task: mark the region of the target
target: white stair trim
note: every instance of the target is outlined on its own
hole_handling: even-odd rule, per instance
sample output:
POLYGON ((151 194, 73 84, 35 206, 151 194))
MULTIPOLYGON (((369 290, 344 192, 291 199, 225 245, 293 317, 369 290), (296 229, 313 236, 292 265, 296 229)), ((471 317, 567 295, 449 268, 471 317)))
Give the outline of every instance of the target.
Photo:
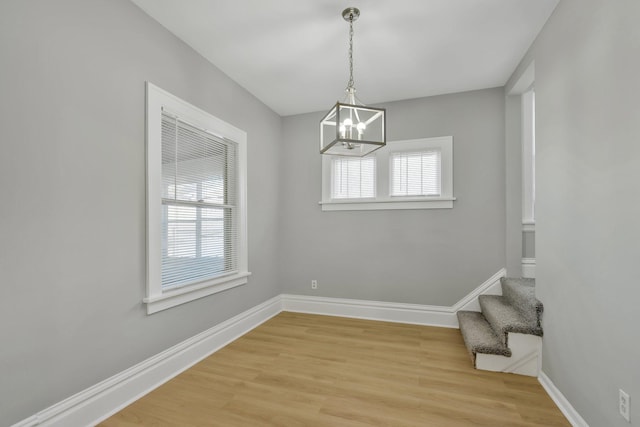
MULTIPOLYGON (((503 268, 455 304, 451 308, 454 313, 456 313, 461 310, 472 311, 481 311, 478 299, 479 295, 502 295, 501 283, 500 279, 506 277, 507 271, 503 268)), ((457 317, 456 319, 456 326, 457 324, 457 317)))
POLYGON ((536 258, 522 258, 521 261, 522 273, 522 277, 525 278, 535 278, 536 266, 536 258))
POLYGON ((542 370, 538 376, 538 380, 548 394, 573 427, 590 427, 587 423, 550 379, 542 370))
POLYGON ((511 373, 518 373, 522 375, 533 376, 537 376, 539 372, 540 351, 533 350, 524 355, 517 360, 514 360, 512 364, 511 364, 506 367, 504 372, 511 373), (526 372, 528 373, 521 373, 526 372))
POLYGON ((512 357, 507 357, 499 355, 476 353, 476 369, 498 372, 513 373, 522 375, 538 377, 540 369, 542 344, 542 338, 534 335, 515 333, 508 333, 508 346, 512 353, 512 357))

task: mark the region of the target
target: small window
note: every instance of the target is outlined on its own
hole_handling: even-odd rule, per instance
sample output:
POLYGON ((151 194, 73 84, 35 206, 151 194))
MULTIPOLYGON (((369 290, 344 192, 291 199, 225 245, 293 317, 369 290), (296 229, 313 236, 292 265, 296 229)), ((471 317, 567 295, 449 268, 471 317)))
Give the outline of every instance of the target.
POLYGON ((390 154, 391 180, 391 196, 441 196, 441 157, 440 150, 430 150, 419 152, 396 152, 390 154))
POLYGON ((453 137, 442 137, 388 142, 386 146, 363 158, 331 156, 323 156, 322 183, 322 211, 343 210, 418 209, 453 208, 453 137))
POLYGON ((144 300, 149 314, 246 283, 247 279, 246 196, 246 133, 148 83, 147 92, 147 295, 144 300))
POLYGON ((344 157, 332 157, 332 186, 331 191, 332 199, 348 199, 371 198, 375 197, 375 158, 371 157, 360 158, 344 157))

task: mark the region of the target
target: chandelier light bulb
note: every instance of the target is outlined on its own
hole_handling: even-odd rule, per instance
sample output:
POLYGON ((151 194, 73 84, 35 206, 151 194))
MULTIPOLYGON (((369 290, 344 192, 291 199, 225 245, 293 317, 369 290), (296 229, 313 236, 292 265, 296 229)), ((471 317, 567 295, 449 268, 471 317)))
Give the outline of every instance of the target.
POLYGON ((363 133, 366 128, 366 124, 363 122, 359 122, 357 125, 358 136, 358 140, 362 140, 363 133))
POLYGON ((353 126, 353 122, 350 118, 346 118, 343 123, 345 127, 348 126, 350 127, 353 126))

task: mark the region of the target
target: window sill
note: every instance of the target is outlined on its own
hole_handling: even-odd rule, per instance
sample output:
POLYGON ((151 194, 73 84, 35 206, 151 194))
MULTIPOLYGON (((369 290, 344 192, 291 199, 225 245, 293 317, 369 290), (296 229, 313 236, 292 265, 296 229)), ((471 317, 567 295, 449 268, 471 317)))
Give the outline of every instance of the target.
POLYGON ((449 209, 453 208, 453 202, 457 199, 454 197, 439 197, 426 199, 422 198, 418 199, 407 199, 399 200, 395 199, 375 200, 367 199, 369 200, 325 201, 318 202, 321 206, 322 211, 345 211, 368 210, 400 210, 423 209, 449 209))
POLYGON ((233 288, 247 283, 250 272, 242 272, 219 278, 192 285, 180 287, 164 291, 162 294, 148 297, 142 300, 147 306, 147 314, 151 314, 197 299, 233 288))

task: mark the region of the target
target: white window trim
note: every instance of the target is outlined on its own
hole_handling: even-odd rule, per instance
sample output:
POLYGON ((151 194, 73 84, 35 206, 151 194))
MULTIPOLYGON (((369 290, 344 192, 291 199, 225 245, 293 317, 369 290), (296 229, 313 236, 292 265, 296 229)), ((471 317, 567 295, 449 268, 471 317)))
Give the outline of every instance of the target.
POLYGON ((535 121, 535 94, 533 88, 521 94, 522 106, 521 110, 522 118, 522 217, 523 226, 535 226, 535 121))
POLYGON ((143 300, 147 307, 147 313, 150 314, 247 283, 248 270, 247 223, 246 207, 247 145, 247 136, 245 132, 184 101, 148 82, 146 86, 146 139, 147 161, 147 277, 146 296, 143 300), (188 118, 189 123, 220 137, 229 139, 238 144, 238 248, 238 269, 235 273, 194 284, 163 291, 161 285, 161 221, 162 182, 161 175, 161 119, 163 108, 181 117, 188 118))
POLYGON ((331 199, 331 156, 322 156, 322 199, 319 203, 323 211, 377 210, 416 209, 442 209, 453 208, 453 203, 456 199, 453 195, 453 136, 448 136, 396 141, 389 141, 386 146, 379 149, 369 156, 376 156, 376 197, 359 199, 331 199), (441 182, 442 190, 440 196, 424 196, 418 197, 390 196, 390 164, 389 153, 403 151, 416 151, 430 149, 441 149, 441 182))

